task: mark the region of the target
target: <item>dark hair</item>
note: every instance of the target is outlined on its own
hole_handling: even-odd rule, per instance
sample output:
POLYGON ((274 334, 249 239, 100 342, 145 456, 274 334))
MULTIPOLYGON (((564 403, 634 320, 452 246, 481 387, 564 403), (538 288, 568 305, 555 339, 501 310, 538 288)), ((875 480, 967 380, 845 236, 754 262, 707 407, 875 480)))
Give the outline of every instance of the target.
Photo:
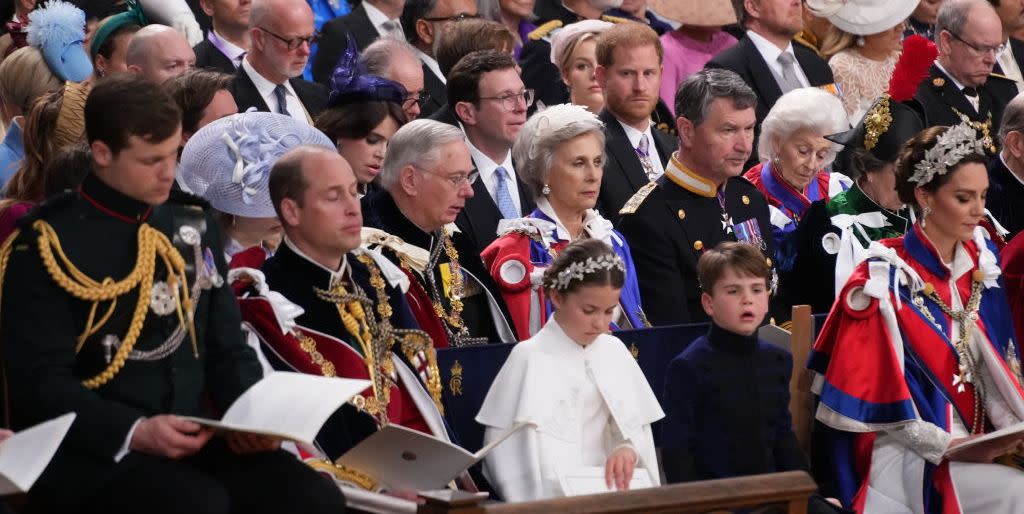
MULTIPOLYGON (((919 184, 909 180, 915 172, 915 165, 925 159, 925 152, 935 146, 938 137, 946 132, 951 127, 943 126, 934 126, 925 129, 906 142, 897 160, 896 167, 896 190, 901 201, 915 209, 918 209, 915 194, 915 189, 919 184)), ((949 181, 954 172, 963 164, 974 163, 986 165, 988 160, 984 154, 972 153, 960 159, 944 174, 935 174, 930 181, 921 186, 924 190, 933 193, 949 181)))
POLYGON ((432 10, 436 7, 438 0, 406 0, 401 14, 399 20, 407 41, 411 44, 415 45, 419 40, 418 35, 415 28, 417 20, 427 17, 432 10))
POLYGON ((448 78, 452 70, 461 59, 473 52, 492 50, 499 52, 510 53, 515 45, 515 36, 502 24, 495 21, 479 19, 467 19, 456 23, 450 24, 440 31, 435 53, 435 58, 443 75, 448 78))
POLYGON ((890 162, 884 161, 869 151, 861 147, 851 147, 846 150, 846 155, 849 164, 846 173, 851 179, 858 180, 867 174, 877 172, 884 168, 890 162))
POLYGON ((72 145, 57 149, 51 159, 47 162, 43 171, 44 195, 49 197, 68 190, 77 188, 92 168, 92 155, 90 147, 84 142, 79 142, 72 145))
POLYGON ((283 221, 281 206, 284 199, 291 199, 302 206, 304 193, 308 189, 309 184, 304 175, 303 164, 309 153, 309 147, 298 146, 289 151, 277 160, 271 169, 271 173, 268 182, 269 194, 278 218, 283 221))
MULTIPOLYGON (((590 259, 606 258, 611 255, 618 260, 618 257, 609 245, 600 240, 587 238, 573 241, 562 250, 543 274, 543 283, 547 289, 553 289, 560 273, 574 264, 583 263, 590 259)), ((557 289, 560 293, 565 294, 573 292, 584 286, 598 286, 607 285, 619 290, 623 287, 625 279, 625 272, 617 267, 586 272, 581 279, 574 279, 569 282, 566 287, 557 289)))
POLYGON ((491 50, 471 52, 461 59, 450 72, 447 81, 447 98, 449 107, 454 113, 455 105, 459 102, 469 102, 478 107, 480 98, 479 91, 479 83, 482 76, 486 73, 499 70, 514 69, 516 65, 515 61, 509 54, 491 50))
POLYGON ((595 50, 597 63, 601 66, 608 67, 614 65, 614 49, 619 48, 630 49, 649 46, 653 46, 657 52, 659 64, 663 61, 663 47, 657 33, 646 24, 638 23, 621 23, 613 26, 597 35, 595 50))
POLYGON ((393 102, 374 101, 372 102, 343 104, 326 110, 317 117, 315 127, 329 137, 331 142, 336 144, 339 138, 354 139, 361 139, 366 137, 389 116, 401 127, 407 122, 407 118, 401 105, 393 102))
POLYGON ((749 85, 737 74, 730 70, 714 68, 705 68, 690 75, 679 84, 675 98, 676 116, 686 118, 695 126, 699 126, 705 119, 710 111, 712 102, 718 98, 730 99, 734 109, 751 109, 756 107, 757 103, 756 95, 749 85))
POLYGON ((698 279, 701 289, 710 295, 715 285, 719 282, 727 270, 731 270, 740 275, 751 276, 764 279, 767 285, 770 273, 770 268, 765 257, 759 249, 748 243, 727 241, 719 244, 714 248, 708 250, 700 257, 697 267, 698 279))
MULTIPOLYGON (((116 29, 111 33, 106 38, 98 49, 95 55, 100 55, 109 60, 112 56, 118 39, 125 35, 132 35, 143 27, 137 24, 131 23, 122 26, 116 29)), ((95 56, 92 56, 93 63, 95 66, 95 56)))
POLYGON ((180 108, 182 115, 182 132, 194 133, 199 129, 198 124, 207 108, 218 91, 229 90, 234 76, 217 71, 201 69, 193 69, 167 80, 162 86, 180 108))
POLYGON ((163 90, 154 86, 140 74, 121 73, 105 77, 97 81, 86 100, 84 112, 86 137, 90 144, 96 141, 103 141, 115 156, 126 146, 130 137, 137 136, 148 142, 162 142, 173 136, 181 124, 181 112, 174 100, 163 90))
POLYGON ((37 202, 45 198, 45 168, 56 150, 54 132, 63 101, 63 90, 48 93, 36 99, 24 120, 23 132, 24 156, 18 169, 11 177, 5 187, 4 196, 17 201, 37 202))

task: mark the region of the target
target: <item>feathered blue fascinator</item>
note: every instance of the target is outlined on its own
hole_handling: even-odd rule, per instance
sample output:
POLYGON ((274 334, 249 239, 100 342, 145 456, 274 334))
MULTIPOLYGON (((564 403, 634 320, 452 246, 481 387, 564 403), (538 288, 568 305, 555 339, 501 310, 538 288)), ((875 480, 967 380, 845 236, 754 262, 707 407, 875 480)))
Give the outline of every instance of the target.
POLYGON ((347 47, 341 56, 332 74, 330 84, 331 89, 328 104, 328 108, 350 103, 370 101, 384 101, 402 104, 407 96, 407 90, 399 83, 377 76, 369 74, 364 63, 360 60, 356 41, 349 34, 347 47))
POLYGON ((27 28, 27 42, 41 52, 48 67, 61 80, 79 82, 89 77, 93 70, 91 62, 83 46, 85 31, 85 15, 83 11, 71 4, 60 0, 51 0, 42 7, 34 10, 28 14, 30 22, 27 28))

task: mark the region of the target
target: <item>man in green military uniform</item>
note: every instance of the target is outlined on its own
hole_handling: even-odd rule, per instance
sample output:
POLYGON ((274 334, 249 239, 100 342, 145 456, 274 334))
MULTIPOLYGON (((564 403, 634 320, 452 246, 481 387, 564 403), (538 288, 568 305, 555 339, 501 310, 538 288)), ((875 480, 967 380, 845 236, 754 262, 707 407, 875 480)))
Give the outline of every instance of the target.
POLYGON ((20 429, 70 411, 78 415, 58 453, 30 493, 29 507, 40 512, 341 512, 345 502, 338 488, 280 448, 278 440, 237 433, 214 438, 212 431, 177 416, 218 414, 261 377, 261 366, 241 335, 239 311, 231 289, 225 286, 222 237, 204 203, 195 197, 171 192, 181 128, 180 112, 171 98, 136 75, 108 77, 95 85, 85 105, 86 132, 94 163, 79 190, 54 198, 28 215, 0 253, 3 280, 0 325, 12 428, 20 429))
POLYGON ((693 74, 682 83, 676 96, 677 127, 680 144, 667 165, 663 176, 640 189, 622 208, 619 229, 630 244, 647 316, 654 326, 704 321, 708 319, 700 303, 701 290, 696 273, 697 262, 704 251, 723 241, 743 241, 758 247, 772 266, 770 257, 775 251, 767 203, 762 194, 741 175, 752 148, 757 96, 735 72, 719 69, 706 69, 693 74))

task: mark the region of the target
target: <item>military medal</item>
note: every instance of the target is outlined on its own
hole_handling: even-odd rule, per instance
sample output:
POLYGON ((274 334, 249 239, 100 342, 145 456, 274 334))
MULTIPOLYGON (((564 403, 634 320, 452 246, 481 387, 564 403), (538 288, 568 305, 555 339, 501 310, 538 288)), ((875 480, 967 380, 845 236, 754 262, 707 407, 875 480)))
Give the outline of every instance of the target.
POLYGON ((169 284, 163 281, 154 282, 151 292, 150 309, 156 314, 160 316, 165 316, 175 312, 177 305, 176 296, 169 284))

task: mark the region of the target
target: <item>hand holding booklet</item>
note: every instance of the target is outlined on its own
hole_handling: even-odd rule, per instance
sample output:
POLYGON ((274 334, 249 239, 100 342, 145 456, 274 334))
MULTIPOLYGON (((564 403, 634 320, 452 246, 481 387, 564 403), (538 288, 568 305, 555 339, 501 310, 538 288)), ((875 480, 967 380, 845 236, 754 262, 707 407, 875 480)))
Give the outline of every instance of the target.
POLYGON ((958 454, 967 449, 977 447, 983 445, 1002 445, 1009 439, 1014 438, 1018 439, 1024 437, 1024 422, 1022 422, 991 432, 979 437, 974 438, 951 447, 947 449, 944 455, 947 459, 955 460, 958 454))
POLYGON ((0 496, 27 492, 42 473, 53 457, 76 417, 75 413, 69 413, 62 416, 20 431, 0 443, 0 496))
POLYGON ((519 424, 475 453, 471 453, 460 447, 432 436, 397 425, 388 425, 362 441, 335 461, 336 465, 358 471, 371 477, 376 481, 376 490, 395 489, 422 491, 443 488, 461 473, 481 460, 495 447, 527 424, 519 424))
POLYGON ((245 432, 282 438, 312 446, 315 437, 329 416, 354 396, 371 386, 370 380, 363 380, 321 376, 290 372, 275 372, 266 376, 237 398, 220 420, 191 417, 182 418, 199 424, 223 430, 245 432))

